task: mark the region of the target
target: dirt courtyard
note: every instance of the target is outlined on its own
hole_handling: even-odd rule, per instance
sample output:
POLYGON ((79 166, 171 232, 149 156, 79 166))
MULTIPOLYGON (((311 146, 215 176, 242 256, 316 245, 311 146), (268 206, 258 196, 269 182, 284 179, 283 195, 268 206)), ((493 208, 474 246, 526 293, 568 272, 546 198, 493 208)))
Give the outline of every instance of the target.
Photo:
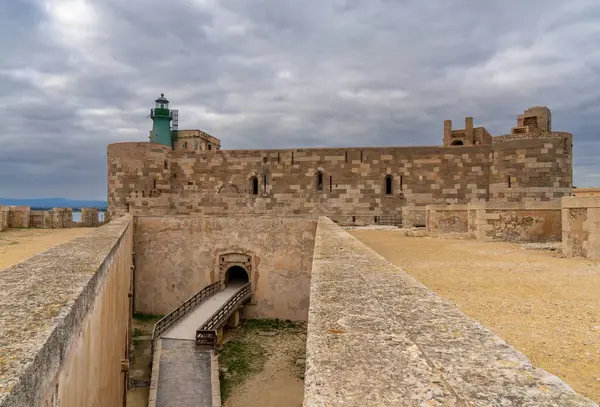
POLYGON ((582 258, 566 259, 557 252, 524 249, 521 244, 423 237, 407 237, 400 231, 354 229, 349 232, 388 260, 419 280, 442 297, 454 303, 469 316, 481 322, 505 340, 528 356, 534 364, 560 377, 580 393, 600 402, 600 263, 582 258))
POLYGON ((72 228, 68 229, 11 229, 0 232, 0 270, 21 262, 28 258, 45 251, 53 247, 89 232, 94 228, 72 228))

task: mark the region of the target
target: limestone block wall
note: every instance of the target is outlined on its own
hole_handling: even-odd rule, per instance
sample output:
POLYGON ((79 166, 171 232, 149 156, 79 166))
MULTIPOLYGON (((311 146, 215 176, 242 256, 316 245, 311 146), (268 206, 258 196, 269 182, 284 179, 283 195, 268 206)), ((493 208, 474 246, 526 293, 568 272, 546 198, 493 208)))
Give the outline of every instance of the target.
POLYGON ((52 216, 52 228, 68 228, 72 227, 72 208, 54 208, 51 210, 52 216))
POLYGON ((34 228, 52 228, 52 212, 43 210, 30 210, 30 223, 29 227, 34 228))
POLYGON ((10 335, 2 335, 2 353, 9 356, 0 366, 0 407, 47 406, 76 407, 87 406, 92 407, 123 406, 126 394, 127 374, 121 371, 122 360, 128 358, 130 335, 130 301, 133 236, 131 217, 124 217, 78 238, 53 248, 26 261, 2 271, 3 277, 0 281, 0 326, 9 330, 10 335))
POLYGON ((438 231, 446 233, 464 233, 468 231, 468 205, 462 204, 454 204, 452 205, 428 205, 426 208, 426 223, 428 231, 438 231))
POLYGON ((406 206, 402 208, 402 226, 406 228, 411 227, 417 226, 422 227, 426 226, 427 222, 426 206, 406 206))
POLYGON ((99 226, 99 212, 97 208, 81 208, 81 225, 79 226, 86 227, 94 227, 99 226))
POLYGON ((489 201, 519 202, 524 201, 548 201, 571 195, 572 186, 572 135, 568 133, 555 132, 543 134, 515 134, 493 138, 492 155, 489 183, 489 201))
POLYGON ((9 228, 9 213, 10 209, 9 206, 6 206, 0 205, 0 232, 9 228))
POLYGON ((158 314, 166 314, 204 287, 219 280, 223 281, 228 265, 240 264, 248 270, 253 292, 252 304, 244 308, 244 317, 275 318, 297 320, 306 320, 308 311, 310 275, 316 218, 238 216, 220 217, 197 216, 193 217, 181 216, 147 217, 141 216, 135 219, 135 312, 158 314))
POLYGON ((582 196, 578 197, 566 197, 562 199, 562 236, 563 254, 569 257, 579 256, 594 259, 600 259, 600 196, 582 196))
POLYGON ((481 240, 498 240, 531 242, 560 241, 562 233, 561 208, 559 199, 548 202, 531 202, 511 203, 497 202, 475 203, 468 205, 468 229, 472 237, 481 240))
POLYGON ((170 147, 152 143, 138 142, 136 143, 118 143, 109 145, 107 154, 108 184, 108 212, 110 217, 114 219, 129 213, 152 215, 160 215, 169 213, 170 209, 169 197, 170 187, 171 168, 169 158, 170 147))
POLYGON ((317 227, 310 293, 304 397, 304 406, 480 406, 580 406, 597 407, 595 403, 577 394, 556 376, 533 366, 527 358, 480 324, 464 315, 457 307, 441 299, 423 285, 367 247, 326 218, 320 217, 317 227))
POLYGON ((30 228, 30 214, 31 210, 30 207, 22 206, 10 206, 9 218, 9 222, 8 227, 11 228, 30 228))
POLYGON ((168 153, 168 148, 156 147, 150 143, 121 143, 110 145, 108 150, 109 170, 109 212, 116 214, 129 212, 140 215, 181 214, 325 214, 331 216, 362 216, 401 215, 403 205, 415 206, 433 203, 453 203, 485 200, 487 196, 487 184, 489 164, 489 146, 476 146, 460 148, 414 147, 229 151, 205 152, 201 151, 168 153), (155 179, 157 188, 151 188, 155 179))

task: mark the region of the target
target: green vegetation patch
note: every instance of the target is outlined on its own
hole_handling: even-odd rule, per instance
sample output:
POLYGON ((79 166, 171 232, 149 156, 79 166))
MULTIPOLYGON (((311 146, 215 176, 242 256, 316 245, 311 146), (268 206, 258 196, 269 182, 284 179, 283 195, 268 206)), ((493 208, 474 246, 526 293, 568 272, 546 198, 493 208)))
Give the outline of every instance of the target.
POLYGON ((134 339, 135 338, 140 337, 145 335, 145 332, 138 328, 134 328, 133 331, 132 335, 134 339))
POLYGON ((265 349, 260 343, 258 332, 269 332, 291 330, 302 328, 300 324, 289 320, 267 319, 249 319, 241 321, 239 326, 231 331, 232 335, 232 339, 223 344, 219 349, 220 387, 222 401, 225 401, 229 396, 234 388, 244 383, 245 380, 253 374, 258 373, 262 370, 267 357, 265 349))
POLYGON ((133 315, 133 319, 134 319, 141 322, 153 322, 155 323, 163 317, 163 315, 146 314, 142 313, 134 313, 133 315))
POLYGON ((269 319, 249 319, 241 321, 241 328, 251 331, 275 331, 289 329, 295 329, 300 325, 297 323, 289 320, 269 319))
POLYGON ((265 351, 263 347, 247 338, 240 338, 231 340, 224 344, 219 352, 219 366, 227 371, 220 373, 220 388, 222 401, 226 400, 234 387, 240 385, 252 374, 261 371, 266 359, 265 351))

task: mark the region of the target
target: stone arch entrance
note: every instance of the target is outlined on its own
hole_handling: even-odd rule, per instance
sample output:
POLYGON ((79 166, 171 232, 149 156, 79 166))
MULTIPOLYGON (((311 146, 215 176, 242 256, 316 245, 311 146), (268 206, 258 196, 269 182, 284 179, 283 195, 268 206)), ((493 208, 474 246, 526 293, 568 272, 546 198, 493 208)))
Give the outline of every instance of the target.
POLYGON ((234 285, 239 286, 243 286, 249 282, 249 276, 247 271, 243 267, 238 265, 234 265, 227 269, 225 276, 224 282, 225 286, 234 285))
POLYGON ((226 286, 231 282, 242 285, 249 282, 253 282, 256 277, 254 276, 253 263, 253 254, 249 252, 233 251, 230 252, 220 253, 218 259, 218 279, 226 286))

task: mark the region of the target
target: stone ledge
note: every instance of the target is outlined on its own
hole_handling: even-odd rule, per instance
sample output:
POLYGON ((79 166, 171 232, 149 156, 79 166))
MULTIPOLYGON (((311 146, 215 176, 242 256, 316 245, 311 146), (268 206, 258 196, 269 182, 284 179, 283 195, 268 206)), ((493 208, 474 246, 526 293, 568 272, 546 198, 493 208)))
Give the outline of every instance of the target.
POLYGON ((96 298, 99 289, 105 281, 114 254, 119 248, 126 232, 132 225, 131 217, 126 216, 77 238, 35 256, 21 263, 0 271, 0 317, 2 356, 10 355, 10 360, 0 362, 0 407, 39 405, 48 376, 53 378, 59 368, 56 361, 61 361, 72 340, 96 298))
POLYGON ((304 407, 329 406, 417 406, 518 405, 541 406, 598 406, 591 401, 577 394, 566 384, 556 377, 531 365, 528 359, 486 328, 462 314, 456 307, 442 300, 417 281, 364 245, 326 218, 321 217, 317 229, 312 274, 307 346, 307 363, 304 399, 304 407))
POLYGON ((562 197, 562 209, 577 208, 600 208, 600 196, 581 196, 577 197, 562 197))

